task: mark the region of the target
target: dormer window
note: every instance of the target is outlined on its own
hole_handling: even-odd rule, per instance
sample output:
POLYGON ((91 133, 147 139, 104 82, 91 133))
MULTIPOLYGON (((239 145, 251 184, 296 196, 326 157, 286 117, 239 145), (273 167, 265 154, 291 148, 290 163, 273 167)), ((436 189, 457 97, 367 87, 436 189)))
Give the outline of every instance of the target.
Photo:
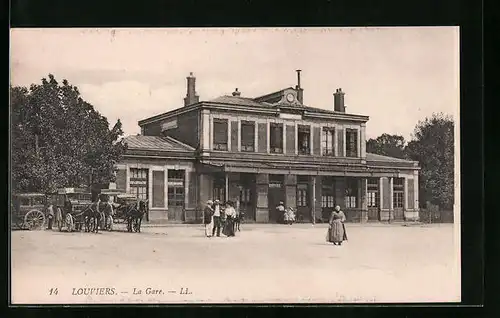
POLYGON ((223 151, 227 151, 228 149, 228 123, 227 119, 214 119, 213 124, 213 149, 216 150, 223 151))
POLYGON ((310 154, 310 126, 300 125, 298 127, 298 134, 297 145, 298 153, 304 155, 310 154))
POLYGON ((270 126, 270 152, 273 153, 283 153, 283 125, 281 124, 271 123, 270 126))
POLYGON ((358 134, 358 130, 354 129, 346 129, 346 157, 358 157, 357 144, 358 134))

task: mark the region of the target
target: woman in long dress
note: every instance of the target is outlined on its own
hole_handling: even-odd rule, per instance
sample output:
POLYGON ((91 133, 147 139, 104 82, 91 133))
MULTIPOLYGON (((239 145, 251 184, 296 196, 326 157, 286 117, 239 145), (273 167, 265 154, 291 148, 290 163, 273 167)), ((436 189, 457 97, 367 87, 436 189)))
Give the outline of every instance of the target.
POLYGON ((327 240, 335 245, 341 245, 343 241, 347 239, 347 235, 346 235, 344 223, 346 218, 344 213, 340 210, 340 206, 337 205, 334 211, 332 211, 329 221, 329 227, 327 236, 327 240))
POLYGON ((234 225, 234 219, 236 216, 236 210, 234 209, 234 205, 231 200, 226 203, 225 213, 226 219, 223 230, 223 234, 229 237, 231 237, 235 236, 234 225))

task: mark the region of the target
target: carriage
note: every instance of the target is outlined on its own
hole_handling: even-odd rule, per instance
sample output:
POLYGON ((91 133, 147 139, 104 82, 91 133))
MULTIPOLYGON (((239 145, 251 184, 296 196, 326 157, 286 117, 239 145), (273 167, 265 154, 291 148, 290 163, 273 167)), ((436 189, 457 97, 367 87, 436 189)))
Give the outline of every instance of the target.
POLYGON ((21 193, 17 194, 14 194, 12 198, 11 213, 11 225, 19 229, 39 230, 42 229, 45 223, 47 210, 47 196, 42 193, 21 193))
MULTIPOLYGON (((85 189, 77 188, 62 188, 57 190, 57 194, 54 195, 56 204, 55 213, 55 221, 60 232, 65 228, 68 232, 75 231, 81 231, 87 224, 85 221, 84 210, 92 204, 91 193, 85 189)), ((86 230, 92 230, 87 228, 86 228, 86 230)))
POLYGON ((139 200, 135 195, 123 193, 118 193, 114 198, 114 203, 116 207, 113 219, 114 223, 127 223, 127 231, 132 232, 140 232, 141 225, 143 216, 147 211, 148 200, 139 200))

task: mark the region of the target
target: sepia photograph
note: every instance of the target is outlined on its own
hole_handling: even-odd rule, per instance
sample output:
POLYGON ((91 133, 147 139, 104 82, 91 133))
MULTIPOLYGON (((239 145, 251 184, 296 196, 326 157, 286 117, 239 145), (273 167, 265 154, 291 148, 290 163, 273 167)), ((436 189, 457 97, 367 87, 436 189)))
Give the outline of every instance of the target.
POLYGON ((10 138, 9 267, 11 305, 72 304, 298 304, 452 303, 461 301, 460 224, 460 66, 460 33, 458 27, 376 27, 308 28, 12 28, 10 34, 10 138))

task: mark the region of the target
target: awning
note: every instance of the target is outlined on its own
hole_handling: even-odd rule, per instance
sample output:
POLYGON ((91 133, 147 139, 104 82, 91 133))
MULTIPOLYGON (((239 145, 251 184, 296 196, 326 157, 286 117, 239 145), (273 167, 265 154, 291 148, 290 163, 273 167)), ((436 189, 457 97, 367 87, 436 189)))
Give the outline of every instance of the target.
POLYGON ((214 172, 256 173, 281 174, 306 175, 337 176, 366 177, 398 177, 400 172, 396 169, 373 169, 362 165, 354 166, 315 165, 293 164, 267 163, 239 162, 230 162, 226 163, 218 162, 208 162, 203 164, 205 169, 210 169, 214 172))

